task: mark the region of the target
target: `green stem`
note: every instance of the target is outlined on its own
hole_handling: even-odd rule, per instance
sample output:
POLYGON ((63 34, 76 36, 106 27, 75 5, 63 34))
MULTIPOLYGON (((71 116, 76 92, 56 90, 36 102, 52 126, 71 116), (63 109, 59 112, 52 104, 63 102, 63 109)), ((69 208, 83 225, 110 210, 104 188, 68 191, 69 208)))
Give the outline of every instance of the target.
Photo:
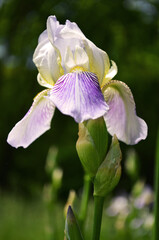
POLYGON ((101 225, 102 219, 103 206, 104 202, 104 197, 95 196, 94 199, 94 216, 93 229, 93 233, 92 240, 99 240, 100 238, 101 225))
POLYGON ((84 184, 82 196, 81 205, 79 219, 81 227, 84 223, 85 218, 86 218, 88 203, 90 191, 91 185, 91 180, 89 176, 90 175, 85 174, 84 179, 84 184))
POLYGON ((155 172, 155 191, 154 208, 154 221, 153 236, 153 240, 158 240, 159 238, 159 130, 158 128, 157 140, 156 151, 156 155, 155 172))

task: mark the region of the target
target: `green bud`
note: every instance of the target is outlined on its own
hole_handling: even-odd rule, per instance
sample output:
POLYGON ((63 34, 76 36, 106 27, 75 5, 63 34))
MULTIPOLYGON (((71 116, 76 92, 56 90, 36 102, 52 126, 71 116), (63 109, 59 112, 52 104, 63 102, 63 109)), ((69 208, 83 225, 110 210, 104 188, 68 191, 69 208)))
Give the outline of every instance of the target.
POLYGON ((65 233, 67 240, 83 240, 83 238, 77 222, 72 209, 70 205, 68 208, 66 220, 65 227, 65 233))
POLYGON ((93 120, 89 120, 79 124, 79 134, 78 132, 79 137, 77 141, 76 146, 77 152, 81 162, 85 170, 91 177, 95 176, 96 173, 98 168, 106 155, 107 147, 108 140, 107 131, 103 117, 93 120))
POLYGON ((114 134, 114 137, 112 139, 112 143, 110 147, 110 149, 105 159, 100 166, 95 177, 94 182, 94 196, 99 196, 103 197, 115 187, 119 181, 121 174, 121 166, 120 164, 122 156, 118 140, 116 136, 114 134))

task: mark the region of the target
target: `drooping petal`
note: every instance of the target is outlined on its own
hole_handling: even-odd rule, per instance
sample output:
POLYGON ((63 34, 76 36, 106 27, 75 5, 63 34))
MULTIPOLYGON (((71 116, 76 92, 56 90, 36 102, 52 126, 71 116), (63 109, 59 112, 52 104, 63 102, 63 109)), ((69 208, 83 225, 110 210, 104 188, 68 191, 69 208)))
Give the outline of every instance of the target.
POLYGON ((131 145, 136 144, 141 140, 146 138, 147 134, 147 126, 144 120, 143 120, 136 115, 135 104, 131 91, 127 85, 122 82, 118 81, 110 81, 105 88, 104 95, 105 99, 109 106, 109 110, 108 111, 105 115, 104 117, 108 131, 112 136, 116 133, 117 138, 122 141, 126 143, 131 145))
POLYGON ((95 119, 99 117, 104 115, 107 111, 108 107, 105 101, 99 85, 97 77, 95 74, 88 72, 73 72, 62 76, 56 83, 52 89, 49 94, 51 99, 55 105, 61 112, 74 118, 77 123, 82 122, 89 119, 95 119))
POLYGON ((29 146, 32 142, 45 132, 50 129, 51 120, 53 116, 55 108, 54 104, 47 98, 47 94, 48 90, 45 90, 41 92, 35 97, 33 104, 27 113, 22 120, 21 120, 15 125, 11 131, 8 136, 7 141, 10 145, 17 148, 21 146, 25 148, 29 146))

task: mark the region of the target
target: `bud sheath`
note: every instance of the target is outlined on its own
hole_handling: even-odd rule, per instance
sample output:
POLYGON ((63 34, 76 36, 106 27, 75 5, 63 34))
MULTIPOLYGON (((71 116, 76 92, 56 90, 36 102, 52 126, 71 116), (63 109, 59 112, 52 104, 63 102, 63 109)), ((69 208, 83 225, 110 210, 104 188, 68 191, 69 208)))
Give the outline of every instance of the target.
POLYGON ((101 163, 104 159, 105 155, 106 155, 108 138, 107 133, 107 131, 104 120, 102 117, 94 120, 89 120, 79 124, 79 137, 77 141, 76 146, 77 152, 81 162, 86 172, 92 177, 96 175, 97 170, 101 163))
POLYGON ((114 135, 110 149, 105 159, 100 166, 95 177, 94 182, 94 196, 98 196, 103 197, 114 188, 117 184, 120 178, 121 174, 121 168, 120 164, 122 156, 118 140, 116 136, 114 135))
POLYGON ((68 208, 65 227, 65 232, 67 240, 83 240, 83 238, 81 234, 80 230, 75 217, 72 209, 70 205, 68 208))

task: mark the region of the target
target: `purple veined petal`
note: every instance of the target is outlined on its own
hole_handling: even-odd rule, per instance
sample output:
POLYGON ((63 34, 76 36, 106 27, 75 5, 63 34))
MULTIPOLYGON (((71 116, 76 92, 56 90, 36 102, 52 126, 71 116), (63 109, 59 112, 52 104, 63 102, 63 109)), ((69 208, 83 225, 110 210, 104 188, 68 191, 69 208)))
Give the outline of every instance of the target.
POLYGON ((136 113, 135 104, 132 93, 128 86, 124 83, 119 81, 113 80, 115 81, 112 80, 105 86, 106 90, 104 91, 104 95, 105 99, 109 106, 109 110, 108 111, 105 115, 104 117, 106 124, 108 132, 112 135, 116 134, 117 138, 127 144, 132 145, 136 144, 141 140, 145 139, 147 136, 147 125, 144 120, 138 117, 137 117, 136 113))
POLYGON ((82 122, 89 119, 95 119, 104 115, 108 111, 108 107, 105 101, 99 85, 97 77, 95 74, 88 72, 74 72, 61 76, 53 87, 48 94, 50 98, 58 109, 64 114, 72 116, 77 123, 82 122))
POLYGON ((20 146, 25 148, 29 146, 32 142, 45 132, 50 129, 51 120, 53 116, 55 108, 54 104, 47 98, 47 94, 48 90, 45 90, 41 92, 34 98, 34 101, 31 107, 27 113, 22 120, 21 120, 15 125, 11 131, 8 136, 7 141, 10 145, 16 148, 20 147, 20 146))

